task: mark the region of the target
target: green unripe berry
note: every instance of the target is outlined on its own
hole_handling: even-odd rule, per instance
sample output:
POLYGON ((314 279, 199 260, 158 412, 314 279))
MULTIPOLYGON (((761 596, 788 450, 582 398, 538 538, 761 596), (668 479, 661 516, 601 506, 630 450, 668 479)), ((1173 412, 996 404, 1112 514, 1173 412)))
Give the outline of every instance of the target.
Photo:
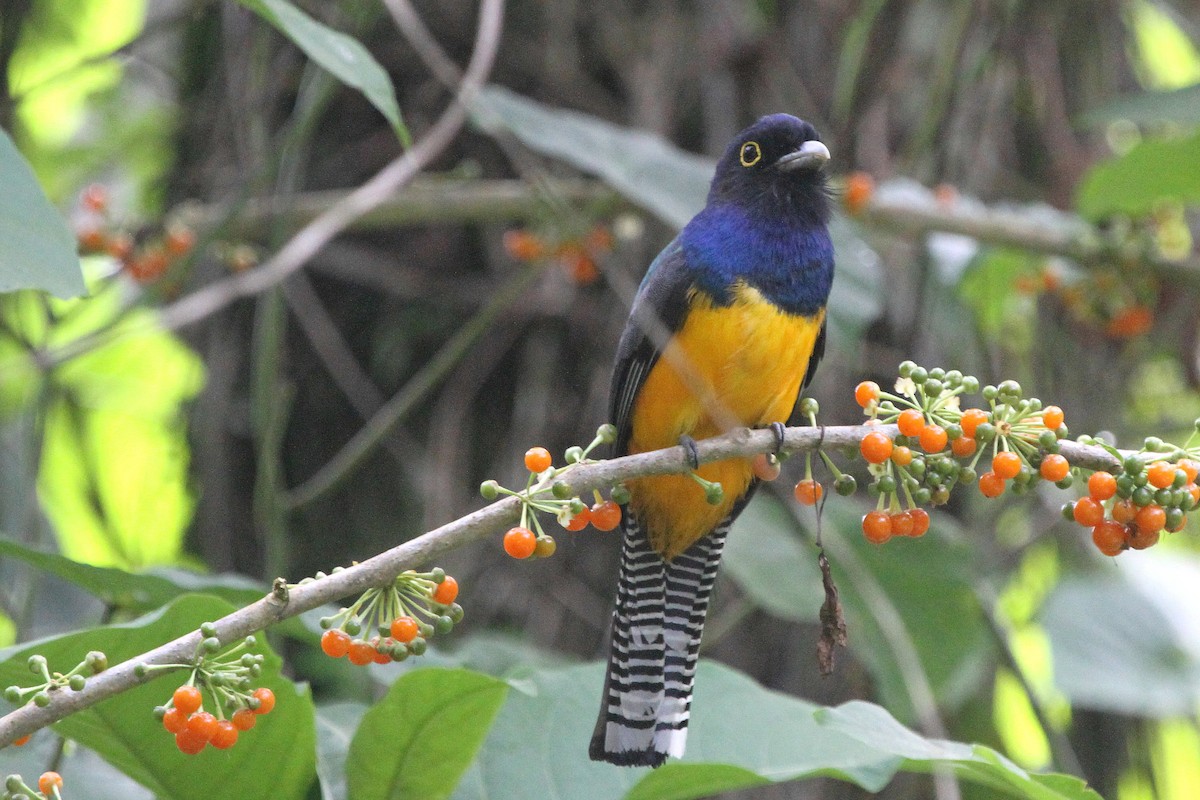
POLYGON ((1183 487, 1187 482, 1187 474, 1181 469, 1176 469, 1174 479, 1172 484, 1172 488, 1178 489, 1183 487))
POLYGON ((932 397, 937 397, 942 394, 944 387, 942 381, 931 376, 927 379, 923 385, 924 390, 927 396, 932 397))
MULTIPOLYGON (((942 485, 931 491, 927 489, 921 490, 918 494, 928 498, 927 502, 937 506, 945 505, 949 501, 951 494, 950 489, 942 485)), ((918 497, 914 496, 915 502, 918 497)))
POLYGON ((1165 526, 1167 530, 1177 529, 1183 524, 1184 518, 1184 511, 1176 507, 1166 509, 1166 522, 1165 526))
POLYGON ((1134 504, 1140 507, 1148 506, 1153 500, 1153 493, 1147 486, 1139 486, 1133 493, 1131 498, 1134 504))
POLYGON ((886 495, 894 493, 896 489, 896 480, 890 475, 884 475, 877 478, 876 485, 879 492, 886 495))
POLYGON ((583 512, 587 507, 585 503, 580 498, 576 497, 571 500, 568 507, 572 515, 577 515, 583 512))
POLYGON ((978 478, 976 470, 968 466, 964 466, 960 471, 958 477, 959 483, 963 485, 970 485, 975 483, 978 478))
POLYGON ((940 367, 936 367, 929 369, 928 374, 929 379, 941 381, 945 375, 945 370, 940 367))
POLYGON ((554 482, 551 486, 551 493, 556 499, 565 500, 571 497, 575 494, 573 489, 568 483, 559 480, 554 482))
POLYGON ((944 429, 947 435, 948 440, 951 442, 955 441, 963 436, 963 431, 961 425, 957 423, 951 423, 946 425, 944 429))
POLYGON ((981 392, 982 396, 985 401, 991 402, 995 400, 997 396, 997 390, 995 386, 989 384, 989 385, 984 386, 981 392))
POLYGON ((997 395, 1002 398, 1007 397, 1013 402, 1021 400, 1022 390, 1020 385, 1017 381, 1009 379, 1002 382, 997 386, 997 395))
POLYGON ((35 693, 32 699, 36 706, 43 708, 49 705, 50 701, 50 696, 45 690, 35 693))
POLYGON ((914 460, 910 463, 906 469, 915 477, 919 479, 925 475, 927 468, 926 459, 914 457, 914 460))
POLYGON ((979 445, 983 445, 989 443, 995 439, 996 435, 996 427, 991 423, 984 422, 977 425, 975 437, 979 445))
POLYGON ((963 373, 955 368, 945 373, 944 380, 949 387, 955 387, 961 384, 963 380, 963 373))
POLYGON ((1132 477, 1122 474, 1116 481, 1116 492, 1117 496, 1123 499, 1129 499, 1136 487, 1132 477))
POLYGON ((836 493, 841 496, 850 496, 857 490, 857 481, 853 476, 843 472, 834 482, 834 488, 836 493))
POLYGON ((411 653, 418 656, 423 655, 427 649, 427 642, 425 638, 421 637, 416 637, 408 644, 408 648, 411 653))
POLYGON ((564 456, 565 462, 568 464, 572 464, 577 463, 583 459, 583 448, 576 446, 571 446, 565 451, 564 456))
POLYGON ((973 376, 964 376, 962 380, 962 386, 965 393, 972 394, 979 392, 980 387, 979 380, 973 376))
POLYGON ((85 657, 85 662, 94 675, 107 670, 108 662, 106 654, 101 651, 93 650, 95 651, 89 651, 85 657))
POLYGON ((86 678, 81 674, 77 674, 70 677, 68 685, 73 691, 78 692, 83 691, 86 685, 86 678))
POLYGON ((344 624, 343 628, 348 635, 357 636, 362 630, 362 622, 356 617, 351 616, 344 624))
POLYGON ((819 412, 819 405, 817 399, 810 397, 805 397, 800 400, 799 410, 802 415, 806 417, 811 416, 816 416, 819 412))
POLYGON ((451 632, 454 626, 453 620, 447 615, 440 615, 437 619, 434 625, 435 633, 439 635, 445 635, 451 632))
POLYGON ((1144 444, 1144 449, 1148 451, 1159 452, 1164 449, 1164 443, 1162 439, 1156 436, 1145 437, 1144 444))
POLYGON ((705 492, 706 502, 712 505, 719 505, 723 500, 724 493, 723 488, 720 483, 714 482, 710 482, 705 488, 705 492))
POLYGON ((626 505, 631 499, 631 494, 628 488, 622 483, 612 487, 610 494, 610 499, 619 505, 626 505))
POLYGON ((920 385, 925 383, 928 378, 928 371, 920 366, 914 366, 908 377, 916 384, 920 385))
POLYGON ((19 687, 15 685, 10 685, 5 689, 4 694, 5 700, 12 705, 19 705, 21 698, 21 691, 19 687))
POLYGON ((1054 484, 1061 489, 1068 489, 1074 484, 1074 477, 1073 473, 1068 472, 1066 476, 1054 484))
POLYGON ((144 663, 139 663, 135 665, 134 670, 135 677, 142 679, 148 675, 149 671, 148 666, 144 663))
POLYGON ((866 489, 869 497, 874 498, 878 497, 880 494, 880 490, 876 482, 868 483, 866 489))
POLYGON ((615 442, 617 438, 617 430, 616 426, 610 423, 606 423, 597 428, 597 437, 605 444, 611 444, 615 442))
POLYGON ((1073 522, 1075 521, 1074 514, 1074 503, 1068 502, 1069 503, 1064 503, 1060 510, 1062 516, 1066 521, 1073 522))
POLYGON ((1125 458, 1123 465, 1125 473, 1131 476, 1137 475, 1143 471, 1144 464, 1141 459, 1134 455, 1131 455, 1125 458))
POLYGON ((1162 506, 1168 506, 1172 504, 1173 492, 1169 489, 1159 489, 1154 492, 1154 502, 1162 506))
POLYGON ((1148 473, 1142 472, 1132 477, 1135 487, 1145 487, 1148 482, 1148 473))
POLYGON ((1050 453, 1055 453, 1059 451, 1060 447, 1058 443, 1059 439, 1054 431, 1046 430, 1039 434, 1038 443, 1041 448, 1050 453))
MULTIPOLYGON (((906 378, 911 377, 912 372, 917 366, 912 360, 904 360, 899 366, 898 373, 901 377, 906 378)), ((1198 430, 1200 430, 1200 418, 1196 422, 1198 430)))
POLYGON ((45 657, 38 654, 34 654, 29 657, 27 663, 29 670, 35 674, 40 674, 47 668, 47 661, 45 657))
POLYGON ((499 485, 495 480, 485 480, 480 486, 479 493, 486 500, 495 500, 498 495, 499 485))
POLYGON ((447 610, 447 614, 456 624, 462 620, 465 612, 462 606, 457 603, 452 603, 447 610))
MULTIPOLYGON (((930 489, 922 487, 913 493, 913 500, 918 505, 926 505, 931 502, 932 494, 930 489)), ((950 492, 947 488, 947 494, 950 492)))
POLYGON ((199 629, 203 637, 215 637, 217 634, 216 627, 213 622, 205 622, 201 624, 199 629))

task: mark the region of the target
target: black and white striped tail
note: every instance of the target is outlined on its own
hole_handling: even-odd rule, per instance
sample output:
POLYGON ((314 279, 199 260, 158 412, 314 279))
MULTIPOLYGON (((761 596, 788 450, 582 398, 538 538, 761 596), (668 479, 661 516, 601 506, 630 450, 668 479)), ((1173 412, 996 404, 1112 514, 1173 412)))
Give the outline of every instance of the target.
POLYGON ((669 562, 654 551, 636 519, 627 511, 624 523, 624 536, 608 666, 599 717, 589 748, 591 759, 626 766, 660 766, 669 757, 680 757, 684 753, 695 669, 709 598, 717 573, 724 541, 736 512, 714 530, 669 562))

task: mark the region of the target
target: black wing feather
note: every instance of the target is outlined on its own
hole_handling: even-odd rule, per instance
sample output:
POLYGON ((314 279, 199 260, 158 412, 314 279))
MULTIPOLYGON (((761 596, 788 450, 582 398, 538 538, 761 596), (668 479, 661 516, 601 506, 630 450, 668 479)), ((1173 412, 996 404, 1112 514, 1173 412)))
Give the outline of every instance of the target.
POLYGON ((635 299, 629 319, 618 346, 610 396, 610 418, 619 430, 614 452, 618 455, 625 455, 631 431, 631 414, 636 397, 661 353, 661 346, 666 344, 656 334, 674 334, 680 329, 686 316, 689 290, 692 286, 680 240, 677 236, 652 262, 635 299))

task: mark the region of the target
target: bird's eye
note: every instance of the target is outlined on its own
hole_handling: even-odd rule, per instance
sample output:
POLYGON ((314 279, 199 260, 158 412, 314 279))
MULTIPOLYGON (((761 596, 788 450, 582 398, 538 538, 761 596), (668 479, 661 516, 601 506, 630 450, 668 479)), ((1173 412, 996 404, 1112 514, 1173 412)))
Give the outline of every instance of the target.
POLYGON ((762 157, 761 149, 757 142, 751 141, 743 145, 740 152, 740 162, 743 167, 751 167, 758 163, 762 157))

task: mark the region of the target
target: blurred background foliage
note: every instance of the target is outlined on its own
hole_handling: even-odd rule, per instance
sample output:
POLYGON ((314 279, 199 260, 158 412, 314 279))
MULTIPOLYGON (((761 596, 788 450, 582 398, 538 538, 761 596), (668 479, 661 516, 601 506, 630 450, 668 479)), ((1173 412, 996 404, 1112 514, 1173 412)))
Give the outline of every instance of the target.
MULTIPOLYGON (((903 234, 867 215, 838 217, 834 334, 813 390, 827 425, 859 421, 851 387, 864 378, 889 386, 901 359, 962 369, 989 383, 1015 377, 1030 393, 1064 408, 1073 433, 1108 431, 1123 446, 1152 434, 1182 443, 1200 412, 1197 295, 1195 262, 1200 190, 1200 5, 1192 0, 862 0, 854 2, 509 2, 497 64, 467 127, 416 184, 332 243, 288 281, 174 332, 154 329, 155 309, 257 264, 340 191, 356 187, 401 153, 408 130, 419 140, 451 97, 378 2, 298 3, 317 20, 361 42, 395 85, 394 101, 365 66, 358 92, 311 63, 334 39, 304 39, 276 2, 20 0, 0 8, 0 122, 77 235, 89 297, 62 301, 31 290, 0 295, 0 647, 130 616, 185 590, 245 591, 227 572, 269 583, 364 558, 478 507, 481 479, 519 483, 524 449, 587 443, 605 415, 610 363, 632 288, 655 253, 702 202, 711 162, 734 133, 764 112, 789 111, 814 122, 833 154, 836 187, 855 170, 874 176, 874 200, 939 214, 1003 214, 1107 245, 1110 258, 1084 262, 953 233, 903 234), (404 410, 356 467, 322 484, 329 460, 397 395, 404 410), (120 571, 104 577, 39 552, 120 571), (70 349, 97 331, 103 345, 70 349)), ((706 633, 705 653, 770 688, 823 705, 872 698, 922 734, 995 746, 1023 767, 1079 774, 1106 798, 1200 797, 1200 562, 1196 523, 1155 550, 1104 560, 1058 509, 1073 493, 1052 489, 994 503, 960 490, 925 539, 868 547, 857 530, 862 501, 833 498, 820 522, 849 618, 851 647, 832 678, 819 679, 814 660, 820 593, 811 516, 765 491, 737 525, 706 633)), ((490 545, 456 552, 443 564, 462 584, 464 662, 486 671, 598 657, 608 619, 617 542, 594 532, 562 536, 556 558, 520 565, 490 545)), ((312 682, 322 736, 349 731, 396 673, 350 671, 320 655, 301 628, 281 642, 291 676, 312 682)), ((413 6, 452 62, 466 65, 475 33, 475 3, 418 1, 413 6)), ((738 797, 859 798, 868 784, 819 778, 732 793, 738 797)), ((494 791, 505 752, 490 738, 455 796, 494 791)), ((892 780, 880 797, 930 797, 931 778, 909 774, 892 780)), ((497 727, 520 732, 524 712, 505 706, 497 727)), ((962 784, 962 797, 996 797, 986 786, 962 784)), ((622 786, 592 785, 598 796, 619 796, 622 786)), ((80 774, 104 769, 84 754, 80 774)), ((583 739, 561 753, 582 759, 583 739)))

